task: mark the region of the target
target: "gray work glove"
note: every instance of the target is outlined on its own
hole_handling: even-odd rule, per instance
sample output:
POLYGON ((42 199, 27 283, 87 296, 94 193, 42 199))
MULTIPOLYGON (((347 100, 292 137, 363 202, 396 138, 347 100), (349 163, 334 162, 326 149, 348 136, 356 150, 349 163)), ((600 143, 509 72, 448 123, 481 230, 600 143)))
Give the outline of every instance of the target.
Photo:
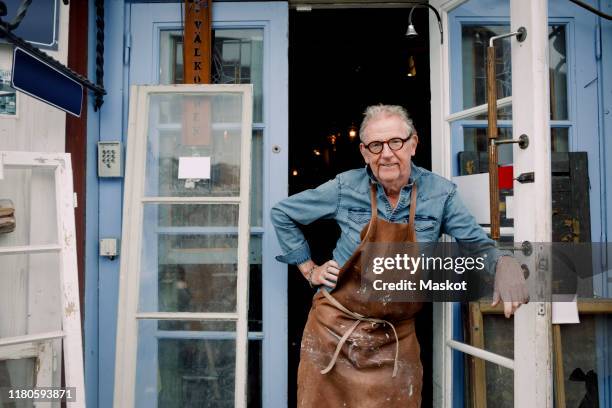
POLYGON ((504 304, 504 315, 508 318, 514 314, 521 304, 528 303, 529 299, 529 293, 526 285, 522 268, 514 258, 509 256, 501 256, 498 261, 496 268, 493 299, 492 306, 496 306, 502 300, 504 304))

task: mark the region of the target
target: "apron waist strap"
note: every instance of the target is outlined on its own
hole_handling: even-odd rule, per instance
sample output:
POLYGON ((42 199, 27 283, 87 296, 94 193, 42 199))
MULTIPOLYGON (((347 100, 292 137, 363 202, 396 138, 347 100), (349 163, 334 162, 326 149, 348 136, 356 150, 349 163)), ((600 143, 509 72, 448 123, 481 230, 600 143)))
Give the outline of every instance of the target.
POLYGON ((391 377, 396 377, 398 368, 399 346, 399 340, 396 329, 393 324, 389 321, 381 319, 366 317, 358 313, 352 312, 335 299, 327 290, 323 289, 322 291, 324 295, 331 304, 355 320, 355 321, 346 331, 340 339, 337 345, 331 361, 325 369, 321 370, 321 374, 326 374, 331 371, 335 364, 338 356, 343 346, 349 337, 361 322, 369 322, 388 325, 391 327, 394 333, 396 344, 393 373, 391 377))

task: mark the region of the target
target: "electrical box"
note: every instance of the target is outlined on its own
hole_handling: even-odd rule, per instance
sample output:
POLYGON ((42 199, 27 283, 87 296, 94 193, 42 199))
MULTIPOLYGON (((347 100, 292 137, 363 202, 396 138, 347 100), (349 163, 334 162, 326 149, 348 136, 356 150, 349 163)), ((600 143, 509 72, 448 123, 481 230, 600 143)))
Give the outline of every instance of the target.
POLYGON ((123 177, 122 149, 122 144, 118 141, 100 141, 98 144, 98 177, 123 177))
POLYGON ((119 240, 115 238, 104 238, 100 240, 100 256, 107 257, 112 260, 119 254, 119 240))

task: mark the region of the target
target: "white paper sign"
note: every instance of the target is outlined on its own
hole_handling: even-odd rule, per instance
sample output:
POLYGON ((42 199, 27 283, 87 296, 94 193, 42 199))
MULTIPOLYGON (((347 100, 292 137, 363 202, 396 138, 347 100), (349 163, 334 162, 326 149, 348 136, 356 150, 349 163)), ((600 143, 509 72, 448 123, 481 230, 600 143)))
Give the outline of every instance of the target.
POLYGON ((505 197, 506 205, 506 219, 513 219, 513 196, 507 196, 505 197))
POLYGON ((478 174, 453 177, 452 180, 457 186, 457 190, 461 199, 469 211, 476 219, 477 223, 482 224, 490 224, 489 189, 489 173, 478 174))
MULTIPOLYGON (((577 305, 577 295, 574 296, 572 301, 558 302, 553 301, 557 295, 553 295, 552 310, 552 324, 576 324, 580 323, 577 305)), ((569 295, 562 295, 566 297, 569 295)))
POLYGON ((179 157, 178 179, 209 179, 211 171, 211 162, 210 157, 179 157))

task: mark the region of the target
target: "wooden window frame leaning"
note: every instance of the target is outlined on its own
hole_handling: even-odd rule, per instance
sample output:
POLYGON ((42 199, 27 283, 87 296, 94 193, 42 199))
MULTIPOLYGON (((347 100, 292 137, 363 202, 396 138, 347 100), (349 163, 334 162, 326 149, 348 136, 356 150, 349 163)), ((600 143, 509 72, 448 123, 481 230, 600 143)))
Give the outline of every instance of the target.
POLYGON ((4 169, 23 169, 44 168, 54 172, 57 237, 56 243, 37 245, 6 246, 0 247, 0 255, 58 253, 60 280, 62 320, 61 330, 0 338, 0 358, 8 357, 7 353, 15 358, 36 358, 39 365, 37 376, 38 385, 50 384, 52 373, 52 342, 57 339, 62 339, 64 380, 67 387, 75 387, 76 402, 71 403, 71 407, 78 408, 85 406, 83 355, 77 264, 75 222, 74 215, 75 199, 73 191, 73 177, 70 154, 62 153, 46 153, 11 151, 0 151, 0 179, 4 178, 4 169))
MULTIPOLYGON (((503 305, 491 306, 489 301, 482 300, 469 303, 469 341, 472 346, 484 349, 485 344, 484 335, 484 315, 503 315, 503 305)), ((486 392, 486 381, 485 360, 469 356, 469 392, 472 407, 487 407, 486 392)), ((565 376, 563 362, 561 331, 559 324, 553 324, 553 346, 554 372, 555 408, 566 408, 565 401, 565 387, 564 380, 565 376)), ((578 315, 601 315, 612 314, 612 299, 578 300, 578 315)))

